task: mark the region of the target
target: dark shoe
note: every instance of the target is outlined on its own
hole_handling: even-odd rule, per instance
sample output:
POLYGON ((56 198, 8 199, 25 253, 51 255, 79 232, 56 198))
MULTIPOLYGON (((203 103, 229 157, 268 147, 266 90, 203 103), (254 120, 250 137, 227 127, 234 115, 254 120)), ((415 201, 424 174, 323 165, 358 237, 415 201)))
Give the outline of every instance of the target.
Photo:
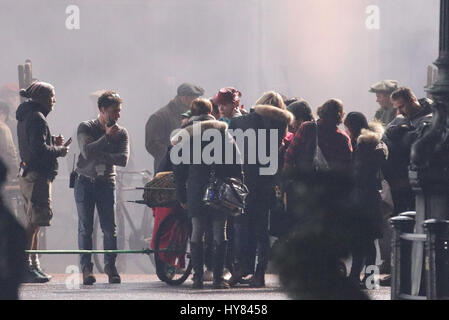
POLYGON ((213 289, 229 289, 230 287, 229 283, 223 279, 223 271, 226 253, 226 248, 227 242, 225 241, 217 245, 218 244, 214 244, 213 263, 213 289))
POLYGON ((391 267, 390 263, 388 263, 384 261, 379 265, 379 273, 382 274, 390 274, 391 272, 391 267))
POLYGON ((228 281, 228 282, 231 287, 236 285, 241 282, 244 275, 242 266, 240 263, 236 263, 234 266, 231 278, 228 281))
POLYGON ((40 267, 41 266, 36 266, 34 267, 33 267, 36 272, 40 274, 44 277, 48 279, 49 280, 53 279, 52 278, 52 276, 44 272, 40 267))
POLYGON ((249 286, 249 287, 254 288, 258 288, 265 287, 265 271, 260 268, 258 266, 254 275, 250 281, 249 286))
POLYGON ((229 283, 225 280, 224 279, 220 279, 218 280, 214 280, 213 285, 213 289, 229 289, 230 287, 229 283))
POLYGON ((121 283, 121 280, 120 275, 119 275, 115 265, 110 264, 106 264, 104 270, 105 274, 109 275, 108 276, 108 280, 110 284, 117 284, 121 283))
POLYGON ((191 259, 194 273, 192 289, 202 289, 203 287, 203 280, 204 268, 203 261, 204 257, 203 252, 203 243, 198 243, 190 242, 191 259))
POLYGON ((48 274, 47 274, 41 269, 39 260, 38 255, 34 254, 30 254, 32 255, 29 255, 29 268, 39 274, 44 278, 46 278, 49 280, 53 279, 52 278, 52 276, 48 274))
POLYGON ((26 273, 24 278, 23 283, 45 283, 49 281, 50 279, 44 276, 38 272, 33 268, 29 266, 29 267, 26 268, 26 273))
POLYGON ((387 275, 387 276, 381 279, 380 278, 379 285, 383 287, 387 287, 391 286, 391 275, 387 275))
POLYGON ((88 265, 87 265, 82 268, 83 278, 83 285, 93 285, 96 281, 96 279, 93 273, 93 265, 92 263, 88 265))

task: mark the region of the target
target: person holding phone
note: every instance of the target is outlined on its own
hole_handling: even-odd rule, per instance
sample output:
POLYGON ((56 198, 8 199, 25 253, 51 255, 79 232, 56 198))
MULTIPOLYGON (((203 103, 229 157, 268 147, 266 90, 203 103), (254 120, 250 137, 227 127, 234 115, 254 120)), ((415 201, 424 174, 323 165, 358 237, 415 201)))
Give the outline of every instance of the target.
MULTIPOLYGON (((115 218, 115 166, 126 167, 129 157, 129 138, 127 130, 117 124, 122 108, 122 100, 118 94, 113 91, 105 91, 98 99, 99 114, 97 119, 82 122, 78 127, 77 136, 80 152, 76 168, 78 176, 75 182, 74 193, 78 214, 78 243, 79 249, 91 250, 94 215, 94 210, 96 205, 104 238, 104 250, 117 250, 117 242, 115 218)), ((83 284, 92 285, 96 280, 93 274, 93 265, 91 261, 91 255, 84 254, 80 255, 80 263, 83 274, 83 284)), ((115 266, 116 254, 106 254, 104 259, 105 265, 104 272, 108 275, 109 283, 120 283, 121 279, 115 266)))
MULTIPOLYGON (((38 250, 39 232, 41 226, 49 226, 53 215, 51 204, 51 185, 57 174, 58 168, 57 158, 66 156, 69 150, 69 145, 64 145, 64 137, 60 135, 56 137, 51 135, 46 118, 53 109, 55 102, 55 89, 50 83, 35 81, 28 88, 20 90, 20 95, 29 100, 19 105, 16 113, 19 151, 21 160, 19 172, 19 184, 24 199, 27 220, 26 225, 28 240, 28 249, 38 250)), ((52 277, 43 272, 36 254, 30 254, 26 282, 48 282, 52 277)))

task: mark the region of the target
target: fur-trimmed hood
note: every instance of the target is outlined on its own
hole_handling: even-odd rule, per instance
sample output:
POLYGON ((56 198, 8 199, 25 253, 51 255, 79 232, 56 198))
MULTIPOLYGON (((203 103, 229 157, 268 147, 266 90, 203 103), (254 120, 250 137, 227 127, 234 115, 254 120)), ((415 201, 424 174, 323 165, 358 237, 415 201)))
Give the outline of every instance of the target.
POLYGON ((368 144, 377 145, 381 140, 385 130, 381 122, 373 121, 368 124, 369 129, 362 129, 361 133, 357 140, 357 144, 368 144))
POLYGON ((170 140, 172 146, 182 142, 182 137, 187 133, 191 137, 196 133, 202 134, 205 131, 209 129, 216 129, 223 133, 227 130, 228 126, 225 122, 216 120, 207 120, 203 121, 196 121, 177 132, 170 140))
POLYGON ((383 127, 382 123, 375 121, 368 123, 368 129, 362 129, 362 131, 357 139, 357 145, 369 145, 373 147, 374 148, 382 141, 382 137, 385 131, 384 127, 383 127))
POLYGON ((256 105, 254 108, 254 112, 258 114, 263 117, 265 117, 278 121, 282 122, 286 124, 290 124, 295 120, 294 116, 290 111, 269 105, 256 105))

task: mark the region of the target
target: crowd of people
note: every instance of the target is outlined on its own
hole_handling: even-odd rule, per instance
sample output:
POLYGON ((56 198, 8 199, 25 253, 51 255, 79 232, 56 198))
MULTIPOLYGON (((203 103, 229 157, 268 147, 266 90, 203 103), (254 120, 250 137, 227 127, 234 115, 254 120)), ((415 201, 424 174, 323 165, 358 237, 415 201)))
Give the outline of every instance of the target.
MULTIPOLYGON (((173 171, 179 209, 185 211, 192 223, 190 247, 194 273, 193 288, 201 289, 205 280, 212 280, 214 288, 222 289, 241 284, 263 288, 271 250, 270 235, 277 216, 274 208, 281 203, 282 211, 297 218, 292 182, 303 173, 333 172, 348 176, 354 185, 346 199, 357 204, 358 239, 351 248, 352 267, 348 277, 352 282, 363 285, 367 275, 362 272, 365 266, 376 265, 376 244, 378 240, 382 258, 381 273, 390 273, 388 217, 414 209, 414 197, 408 178, 411 145, 425 133, 432 120, 432 101, 428 99, 419 100, 409 88, 399 86, 397 81, 383 80, 370 88, 380 106, 371 122, 361 111, 345 114, 343 102, 338 99, 328 99, 315 112, 305 100, 298 97, 288 98, 275 91, 265 92, 248 111, 241 104, 242 93, 234 87, 221 88, 212 98, 202 98, 205 89, 186 82, 178 87, 176 97, 150 117, 145 127, 145 147, 154 159, 155 173, 173 171), (211 163, 202 160, 198 163, 193 160, 194 152, 190 152, 190 161, 179 164, 172 163, 170 153, 174 147, 189 141, 173 138, 172 134, 177 128, 191 139, 209 129, 217 129, 222 139, 223 156, 229 148, 234 150, 235 158, 233 164, 222 161, 211 163), (237 178, 242 180, 249 190, 244 209, 240 215, 231 216, 204 204, 203 195, 211 175, 221 178, 237 178), (260 174, 269 165, 257 157, 254 163, 252 155, 272 149, 277 151, 278 167, 273 174, 260 174), (268 134, 255 134, 254 145, 237 146, 231 131, 265 130, 268 134), (392 205, 386 199, 385 193, 391 193, 392 205), (225 280, 224 270, 229 270, 231 276, 225 280)), ((25 101, 18 106, 18 88, 4 87, 0 93, 0 155, 9 171, 8 182, 17 178, 26 208, 27 249, 38 249, 39 227, 49 226, 53 214, 51 207, 51 185, 57 174, 59 158, 67 155, 71 141, 51 134, 46 118, 55 105, 55 90, 51 84, 37 81, 19 92, 25 101)), ((126 166, 129 158, 129 136, 126 129, 118 125, 123 100, 115 91, 103 91, 97 100, 98 118, 79 123, 76 138, 80 152, 76 168, 74 195, 78 213, 78 245, 80 249, 92 249, 93 208, 97 207, 104 238, 104 249, 117 249, 116 226, 114 216, 115 166, 126 166)), ((41 269, 37 255, 29 254, 26 280, 30 282, 47 282, 52 278, 41 269)), ((91 285, 96 281, 89 255, 81 255, 80 259, 84 285, 91 285)), ((120 283, 121 279, 115 266, 115 254, 106 254, 105 269, 111 283, 120 283)), ((280 237, 286 236, 300 219, 287 224, 280 237)), ((205 140, 200 145, 201 153, 208 147, 205 140)))

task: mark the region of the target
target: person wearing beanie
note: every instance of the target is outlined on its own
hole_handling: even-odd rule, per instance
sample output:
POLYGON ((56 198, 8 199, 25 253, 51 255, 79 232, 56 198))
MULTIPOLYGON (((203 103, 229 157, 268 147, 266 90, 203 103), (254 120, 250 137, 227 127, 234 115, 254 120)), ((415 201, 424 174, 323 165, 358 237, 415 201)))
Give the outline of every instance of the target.
MULTIPOLYGON (((27 220, 28 250, 38 250, 40 226, 49 226, 53 214, 51 206, 51 185, 57 174, 58 166, 57 158, 66 156, 69 150, 69 146, 64 144, 64 138, 60 135, 56 137, 51 135, 46 118, 53 109, 55 102, 55 89, 50 83, 35 81, 28 88, 20 90, 20 95, 29 100, 18 106, 16 113, 19 150, 21 160, 19 172, 19 184, 25 203, 27 220)), ((42 272, 37 254, 30 254, 29 259, 28 276, 26 282, 48 282, 52 277, 42 272)))

